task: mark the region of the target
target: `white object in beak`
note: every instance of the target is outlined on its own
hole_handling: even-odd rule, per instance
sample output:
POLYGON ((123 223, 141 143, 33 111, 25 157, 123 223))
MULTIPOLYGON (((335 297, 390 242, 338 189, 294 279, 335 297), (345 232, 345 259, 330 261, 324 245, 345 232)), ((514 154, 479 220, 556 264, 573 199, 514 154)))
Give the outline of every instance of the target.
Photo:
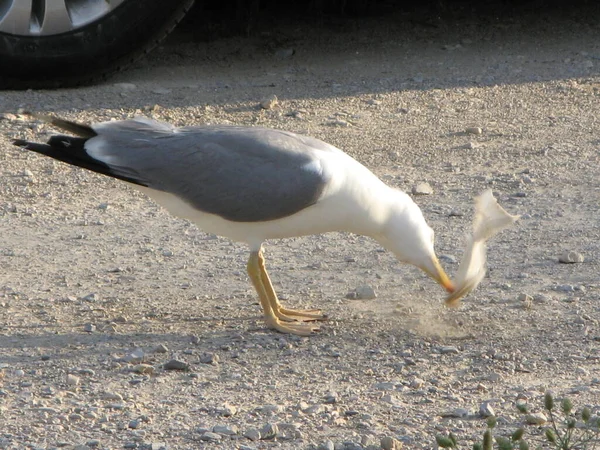
POLYGON ((486 241, 505 228, 513 224, 520 217, 508 214, 497 202, 493 195, 492 190, 488 189, 475 199, 475 214, 473 222, 473 233, 467 241, 467 247, 460 264, 455 283, 456 290, 447 297, 445 301, 448 306, 458 306, 460 298, 466 295, 475 289, 485 276, 486 250, 486 241))

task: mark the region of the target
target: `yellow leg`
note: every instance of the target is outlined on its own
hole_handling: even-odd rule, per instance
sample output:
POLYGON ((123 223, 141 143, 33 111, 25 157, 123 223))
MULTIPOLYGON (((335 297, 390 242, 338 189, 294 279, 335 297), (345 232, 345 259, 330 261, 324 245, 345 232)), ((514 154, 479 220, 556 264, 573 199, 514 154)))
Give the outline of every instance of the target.
POLYGON ((282 323, 275 313, 272 307, 267 290, 264 285, 262 277, 262 270, 264 270, 264 259, 259 254, 259 252, 251 252, 247 267, 248 274, 259 297, 264 314, 265 321, 268 327, 284 333, 288 333, 303 336, 310 336, 320 329, 319 328, 309 324, 294 322, 286 323, 282 323))
POLYGON ((322 320, 326 320, 326 316, 322 314, 320 310, 316 309, 310 310, 295 310, 282 307, 279 301, 268 274, 266 270, 264 257, 262 251, 258 251, 258 257, 259 267, 261 276, 261 280, 269 300, 272 311, 280 320, 291 322, 295 321, 306 322, 322 320))

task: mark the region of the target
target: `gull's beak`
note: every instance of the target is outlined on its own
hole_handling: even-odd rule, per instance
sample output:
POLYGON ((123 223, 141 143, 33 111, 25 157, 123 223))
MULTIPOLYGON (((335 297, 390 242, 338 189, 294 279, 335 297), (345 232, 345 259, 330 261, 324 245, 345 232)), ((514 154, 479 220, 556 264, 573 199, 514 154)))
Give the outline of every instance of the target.
POLYGON ((453 283, 445 272, 440 263, 438 259, 434 256, 432 263, 433 269, 426 268, 422 268, 425 272, 449 292, 451 293, 455 291, 455 287, 453 283))

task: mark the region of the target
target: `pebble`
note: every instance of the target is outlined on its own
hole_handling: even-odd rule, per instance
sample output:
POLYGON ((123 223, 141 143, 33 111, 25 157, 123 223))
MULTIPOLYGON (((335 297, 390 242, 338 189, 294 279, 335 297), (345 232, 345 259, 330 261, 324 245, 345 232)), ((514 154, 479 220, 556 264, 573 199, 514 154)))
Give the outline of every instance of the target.
POLYGON ((457 347, 453 346, 444 346, 439 349, 441 354, 458 354, 461 352, 460 351, 457 347))
POLYGON ((229 417, 235 415, 237 412, 237 408, 234 406, 227 403, 221 406, 223 407, 218 408, 217 411, 221 416, 225 417, 229 417))
POLYGON ((136 349, 127 355, 122 358, 122 361, 133 364, 135 364, 143 362, 145 355, 144 351, 140 348, 136 348, 136 349))
POLYGON ((478 127, 469 127, 465 129, 465 133, 470 134, 477 135, 481 135, 483 131, 482 128, 478 127))
POLYGON ((167 346, 163 344, 160 344, 151 351, 154 353, 166 353, 168 352, 168 348, 167 346))
POLYGON ((453 255, 443 254, 439 256, 439 260, 449 264, 457 264, 458 262, 457 258, 453 255))
POLYGON ((522 293, 518 296, 517 300, 521 302, 522 302, 523 306, 525 309, 529 309, 532 307, 533 301, 533 297, 527 294, 523 293, 522 293))
POLYGON ((209 442, 218 442, 222 440, 222 436, 219 434, 212 432, 208 431, 204 433, 200 436, 201 440, 209 442))
POLYGON ((88 441, 87 440, 86 445, 91 448, 95 448, 100 446, 100 441, 97 439, 92 439, 88 441))
POLYGON ((527 424, 534 425, 541 425, 545 424, 548 420, 545 414, 541 412, 537 412, 539 413, 534 413, 528 414, 525 416, 525 420, 527 424))
POLYGON ((163 365, 164 370, 175 370, 186 371, 190 369, 190 366, 186 362, 174 359, 172 359, 163 365))
POLYGON ((80 384, 80 378, 72 374, 68 374, 66 379, 66 383, 71 386, 76 386, 80 384))
POLYGON ((441 417, 448 418, 464 418, 470 415, 470 411, 468 409, 464 408, 457 408, 452 410, 441 413, 441 417))
POLYGON ((212 432, 217 433, 223 435, 232 436, 238 434, 238 427, 235 425, 215 425, 212 430, 212 432))
POLYGON ((335 446, 333 442, 330 440, 328 440, 318 445, 317 450, 335 450, 335 446))
POLYGON ((140 421, 136 419, 137 420, 131 420, 128 425, 129 428, 131 429, 135 429, 139 428, 140 424, 140 421))
POLYGON ((272 95, 263 99, 260 103, 260 107, 267 110, 275 108, 278 104, 278 99, 276 95, 272 95))
POLYGON ((264 440, 270 440, 275 438, 279 433, 279 429, 277 425, 271 423, 267 423, 262 427, 260 431, 261 439, 264 440))
POLYGON ((89 302, 94 302, 98 300, 98 298, 96 294, 95 293, 91 293, 81 298, 81 300, 89 302))
POLYGON ((414 389, 418 389, 424 386, 425 381, 417 377, 415 377, 410 383, 410 387, 414 389))
POLYGON ((362 285, 357 288, 353 291, 349 292, 345 297, 349 299, 360 300, 369 300, 377 298, 377 295, 373 287, 369 285, 362 285))
POLYGON ((538 294, 533 297, 533 301, 536 303, 545 304, 543 303, 548 303, 552 301, 552 297, 548 295, 544 294, 538 294))
POLYGON ((486 401, 481 404, 479 410, 480 415, 484 417, 488 417, 495 416, 495 414, 494 410, 490 404, 490 402, 486 401))
POLYGON ((255 428, 250 428, 244 432, 244 436, 252 441, 257 441, 261 439, 261 435, 260 431, 255 428))
POLYGON ((345 120, 341 119, 333 119, 335 120, 330 120, 326 122, 326 125, 332 126, 345 127, 351 127, 352 125, 351 123, 345 120))
POLYGON ((122 401, 123 399, 122 395, 116 392, 104 392, 103 394, 102 392, 102 397, 104 400, 115 401, 122 401))
POLYGON ((17 120, 17 116, 13 114, 9 113, 3 113, 1 114, 0 115, 0 120, 4 120, 13 121, 17 120))
POLYGON ((415 195, 429 195, 433 194, 433 189, 429 183, 424 182, 416 184, 412 188, 412 194, 415 195))
POLYGON ((584 256, 580 253, 573 251, 567 251, 565 252, 559 256, 558 261, 561 263, 566 264, 583 263, 584 261, 584 256))
POLYGON ((260 409, 262 413, 271 414, 278 414, 283 412, 284 411, 284 407, 280 405, 272 404, 268 405, 263 405, 260 409))
POLYGON ((220 359, 218 355, 213 353, 202 353, 199 358, 199 362, 203 364, 208 364, 217 365, 220 359))
POLYGON ((141 374, 153 374, 155 370, 153 366, 148 364, 136 364, 132 369, 133 372, 141 374))
POLYGON ((83 330, 86 332, 90 333, 95 332, 97 328, 96 325, 95 325, 91 323, 86 323, 85 325, 84 323, 83 330))
POLYGON ((392 437, 387 436, 382 438, 381 437, 380 444, 381 448, 384 450, 400 450, 402 447, 402 443, 396 439, 392 437))

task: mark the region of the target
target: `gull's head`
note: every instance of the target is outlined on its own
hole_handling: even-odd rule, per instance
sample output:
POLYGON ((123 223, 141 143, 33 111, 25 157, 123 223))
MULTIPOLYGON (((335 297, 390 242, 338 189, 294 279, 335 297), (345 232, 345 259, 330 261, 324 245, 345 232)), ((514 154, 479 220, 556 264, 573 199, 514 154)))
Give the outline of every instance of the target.
POLYGON ((426 222, 421 210, 408 195, 400 191, 395 191, 390 206, 389 214, 383 229, 383 235, 380 241, 388 250, 392 251, 399 260, 418 267, 425 272, 449 292, 453 292, 455 287, 443 269, 435 253, 434 246, 434 232, 426 222))

